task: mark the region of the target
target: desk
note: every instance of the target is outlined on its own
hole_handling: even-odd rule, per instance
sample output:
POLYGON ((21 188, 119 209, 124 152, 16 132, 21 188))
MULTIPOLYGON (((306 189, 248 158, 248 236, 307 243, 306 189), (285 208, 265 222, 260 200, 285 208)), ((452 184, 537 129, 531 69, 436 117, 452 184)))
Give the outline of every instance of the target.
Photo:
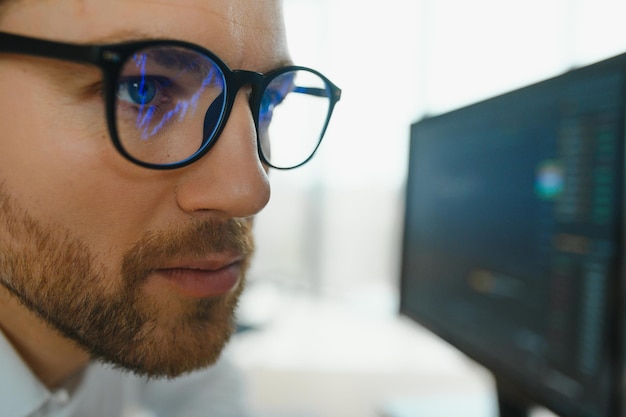
MULTIPOLYGON (((236 336, 230 347, 230 353, 248 378, 252 404, 261 417, 407 417, 411 415, 423 417, 492 417, 495 409, 494 385, 490 374, 443 341, 410 320, 393 314, 378 314, 360 306, 350 305, 339 300, 313 298, 295 294, 282 294, 273 298, 269 303, 274 311, 258 329, 236 336)), ((252 290, 248 297, 263 297, 252 290)))

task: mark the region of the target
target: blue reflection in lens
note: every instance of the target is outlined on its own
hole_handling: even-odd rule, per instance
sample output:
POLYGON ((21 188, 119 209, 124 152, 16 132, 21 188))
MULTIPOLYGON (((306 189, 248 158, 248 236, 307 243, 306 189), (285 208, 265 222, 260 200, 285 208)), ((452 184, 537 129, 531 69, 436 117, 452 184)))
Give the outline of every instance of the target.
MULTIPOLYGON (((188 50, 164 48, 149 50, 149 52, 134 54, 133 65, 138 75, 129 77, 125 80, 121 80, 118 89, 120 97, 124 97, 126 101, 134 106, 136 119, 135 124, 139 138, 145 141, 156 135, 168 125, 176 121, 183 122, 187 116, 195 114, 203 95, 215 94, 214 102, 208 103, 210 108, 219 109, 220 114, 223 110, 225 80, 221 70, 206 56, 188 50), (216 93, 206 92, 212 88, 216 93), (217 102, 217 106, 212 105, 217 102)), ((208 139, 205 135, 203 142, 208 139)), ((212 128, 210 134, 215 133, 212 128)), ((217 115, 218 122, 221 117, 217 115)))
MULTIPOLYGON (((197 92, 193 94, 189 100, 182 100, 178 101, 173 109, 165 113, 157 125, 146 135, 148 133, 146 129, 142 132, 142 139, 146 139, 158 133, 166 123, 178 115, 178 120, 182 121, 190 108, 194 111, 197 107, 198 100, 207 87, 208 86, 212 85, 212 81, 215 77, 216 70, 212 70, 205 78, 202 83, 197 92)), ((217 98, 224 97, 221 93, 217 98)), ((205 140, 203 137, 203 143, 205 140)))
MULTIPOLYGON (((145 140, 149 137, 146 136, 146 126, 149 125, 151 119, 152 119, 155 108, 150 106, 144 114, 145 102, 141 102, 137 116, 137 127, 143 128, 141 138, 145 140)), ((146 74, 146 69, 147 53, 141 54, 135 54, 134 59, 136 67, 139 68, 142 80, 145 80, 146 74)))
POLYGON ((261 123, 265 125, 269 124, 273 116, 273 111, 276 105, 282 100, 276 97, 276 95, 272 92, 266 91, 262 98, 259 116, 261 123))
POLYGON ((263 93, 259 115, 260 123, 267 127, 272 120, 274 109, 282 103, 290 92, 292 92, 294 88, 298 88, 294 84, 296 76, 296 72, 288 72, 278 76, 271 82, 263 93))
POLYGON ((127 88, 128 96, 137 104, 143 106, 151 102, 155 98, 157 90, 156 82, 152 80, 143 77, 138 81, 131 81, 127 83, 127 88))

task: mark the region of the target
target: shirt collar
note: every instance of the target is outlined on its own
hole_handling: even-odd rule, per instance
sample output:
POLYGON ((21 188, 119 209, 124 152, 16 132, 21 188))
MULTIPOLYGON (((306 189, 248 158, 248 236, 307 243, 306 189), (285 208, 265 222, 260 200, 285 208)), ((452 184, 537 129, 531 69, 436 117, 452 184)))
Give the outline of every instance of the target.
POLYGON ((0 330, 0 363, 2 363, 2 372, 0 372, 0 391, 2 399, 0 402, 0 416, 22 417, 29 416, 44 405, 51 395, 48 389, 42 384, 25 363, 0 330))

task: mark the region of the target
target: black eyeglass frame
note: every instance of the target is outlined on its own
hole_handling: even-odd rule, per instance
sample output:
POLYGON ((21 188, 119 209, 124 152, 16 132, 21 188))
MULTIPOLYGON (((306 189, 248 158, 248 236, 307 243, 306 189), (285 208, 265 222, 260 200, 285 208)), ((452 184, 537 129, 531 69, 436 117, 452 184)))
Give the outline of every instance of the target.
MULTIPOLYGON (((102 69, 107 123, 110 137, 117 151, 128 160, 142 167, 160 170, 166 170, 184 167, 203 157, 218 140, 231 112, 238 91, 245 85, 250 85, 252 89, 249 102, 257 133, 257 153, 264 164, 277 169, 292 169, 307 163, 316 152, 327 129, 334 107, 341 97, 341 89, 331 82, 326 76, 311 68, 299 66, 288 66, 279 68, 264 74, 245 70, 232 70, 214 53, 196 44, 178 40, 157 40, 133 41, 113 44, 91 45, 60 42, 7 33, 0 31, 0 52, 41 57, 94 65, 102 69), (152 164, 137 159, 130 155, 122 145, 117 133, 116 106, 116 89, 123 66, 132 55, 140 50, 161 45, 186 48, 197 52, 206 56, 216 64, 224 75, 226 99, 220 120, 210 140, 205 140, 200 148, 193 154, 184 160, 167 164, 152 164), (274 79, 284 73, 301 70, 310 72, 321 78, 329 89, 329 109, 317 145, 307 159, 293 166, 287 167, 274 166, 262 152, 259 128, 259 117, 263 92, 274 79)), ((319 95, 327 96, 320 91, 319 95)))

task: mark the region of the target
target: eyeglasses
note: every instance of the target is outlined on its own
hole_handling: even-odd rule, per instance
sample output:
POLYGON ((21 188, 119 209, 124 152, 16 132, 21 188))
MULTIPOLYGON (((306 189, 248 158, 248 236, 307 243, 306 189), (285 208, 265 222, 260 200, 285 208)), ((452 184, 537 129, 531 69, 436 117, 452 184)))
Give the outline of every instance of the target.
POLYGON ((232 70, 215 54, 199 46, 186 42, 170 40, 141 41, 108 45, 82 45, 49 41, 0 32, 0 52, 30 55, 97 65, 102 70, 107 122, 112 141, 116 149, 127 159, 140 166, 155 169, 175 169, 192 163, 207 153, 216 142, 226 124, 238 91, 242 86, 251 85, 249 102, 257 133, 257 145, 259 156, 264 163, 278 169, 295 168, 309 161, 318 148, 329 122, 334 107, 341 97, 341 90, 322 74, 310 68, 295 66, 280 68, 265 74, 241 70, 232 70))

